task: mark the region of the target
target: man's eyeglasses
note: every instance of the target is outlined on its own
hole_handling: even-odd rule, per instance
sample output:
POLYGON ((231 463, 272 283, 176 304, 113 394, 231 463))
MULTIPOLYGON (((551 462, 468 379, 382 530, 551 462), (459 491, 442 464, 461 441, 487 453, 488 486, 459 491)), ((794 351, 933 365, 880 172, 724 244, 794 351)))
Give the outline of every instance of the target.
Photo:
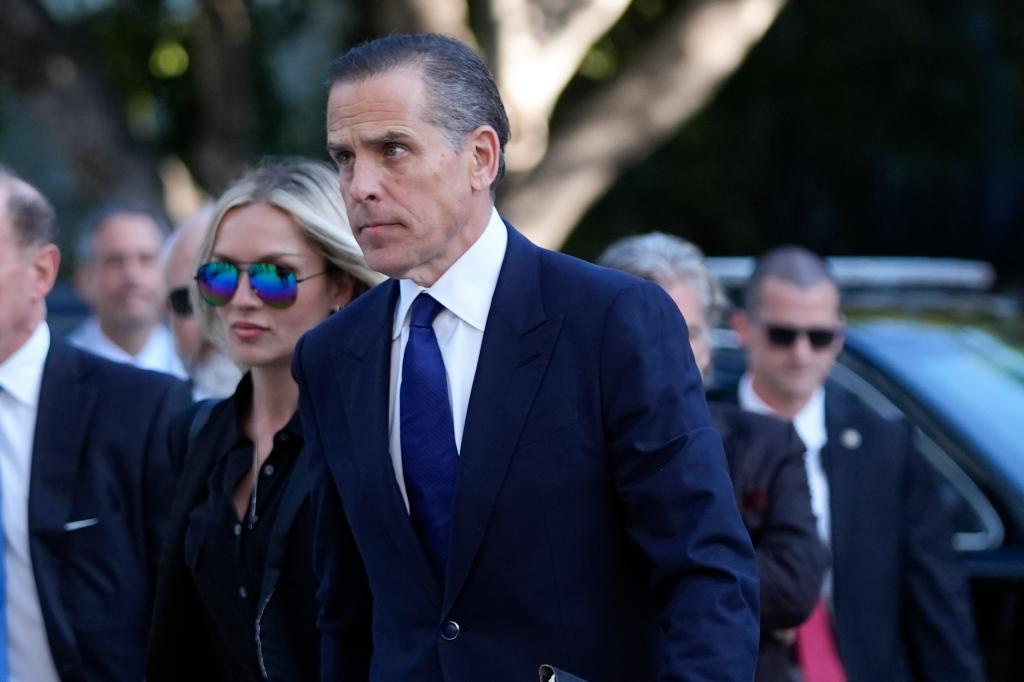
MULTIPOLYGON (((297 298, 298 283, 323 275, 326 271, 319 272, 299 279, 293 269, 273 263, 255 262, 241 265, 249 266, 243 270, 248 273, 250 286, 257 297, 270 307, 278 309, 289 308, 297 298)), ((199 292, 203 300, 211 306, 223 306, 231 300, 237 291, 241 271, 238 263, 213 261, 199 267, 196 276, 199 292)))
POLYGON ((839 328, 816 328, 802 329, 783 325, 769 324, 763 324, 770 345, 778 347, 791 347, 800 335, 806 335, 809 343, 813 349, 819 350, 829 347, 833 343, 840 332, 839 328))
POLYGON ((168 304, 173 313, 182 317, 190 317, 193 313, 188 287, 181 287, 170 291, 168 297, 168 304))

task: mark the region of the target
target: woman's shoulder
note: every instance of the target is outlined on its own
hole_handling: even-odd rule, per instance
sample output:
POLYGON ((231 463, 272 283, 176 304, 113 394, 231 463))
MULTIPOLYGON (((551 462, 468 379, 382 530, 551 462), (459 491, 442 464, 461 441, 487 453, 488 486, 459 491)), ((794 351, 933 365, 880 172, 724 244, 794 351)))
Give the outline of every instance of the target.
POLYGON ((221 440, 219 434, 236 419, 235 411, 231 407, 231 398, 209 399, 194 403, 171 421, 169 429, 170 452, 171 464, 175 473, 180 477, 187 467, 193 466, 200 458, 194 455, 208 446, 217 444, 221 440))

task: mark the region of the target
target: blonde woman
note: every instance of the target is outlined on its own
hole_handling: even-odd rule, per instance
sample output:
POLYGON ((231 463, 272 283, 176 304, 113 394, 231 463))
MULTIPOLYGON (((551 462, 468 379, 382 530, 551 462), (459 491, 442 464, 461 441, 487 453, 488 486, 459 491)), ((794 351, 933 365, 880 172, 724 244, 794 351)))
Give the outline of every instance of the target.
POLYGON ((200 323, 246 371, 233 396, 211 406, 199 407, 180 419, 171 430, 171 452, 179 472, 179 483, 160 572, 147 664, 148 682, 191 680, 311 680, 319 677, 319 635, 316 629, 316 587, 311 562, 312 515, 310 505, 311 482, 302 458, 303 433, 297 412, 298 389, 289 372, 293 350, 300 336, 382 278, 367 268, 349 229, 334 171, 318 163, 294 162, 264 166, 241 179, 221 197, 198 253, 192 296, 200 323))

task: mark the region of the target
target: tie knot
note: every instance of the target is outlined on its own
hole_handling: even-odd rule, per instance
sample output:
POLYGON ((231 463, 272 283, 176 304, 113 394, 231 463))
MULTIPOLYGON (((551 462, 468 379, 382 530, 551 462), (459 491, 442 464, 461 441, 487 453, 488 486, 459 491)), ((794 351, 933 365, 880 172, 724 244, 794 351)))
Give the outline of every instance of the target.
POLYGON ((424 328, 431 327, 433 321, 436 317, 445 307, 428 294, 422 293, 417 296, 412 305, 410 311, 410 326, 424 328))

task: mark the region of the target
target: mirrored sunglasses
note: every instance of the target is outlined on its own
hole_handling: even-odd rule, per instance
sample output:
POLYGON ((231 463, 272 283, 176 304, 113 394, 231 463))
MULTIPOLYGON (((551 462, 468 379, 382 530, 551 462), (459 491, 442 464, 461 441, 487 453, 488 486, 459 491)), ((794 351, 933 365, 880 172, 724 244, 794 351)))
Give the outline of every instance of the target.
POLYGON ((810 346, 817 350, 824 349, 833 343, 840 331, 836 328, 817 328, 803 329, 781 325, 765 324, 764 326, 769 342, 773 345, 779 347, 787 347, 792 346, 800 335, 806 335, 810 346))
POLYGON ((223 306, 233 298, 239 285, 240 272, 244 271, 248 273, 250 287, 259 299, 272 308, 281 309, 290 307, 297 299, 298 283, 323 275, 327 271, 323 271, 301 278, 297 277, 295 271, 290 268, 273 263, 258 262, 237 264, 232 262, 213 261, 199 267, 196 276, 199 292, 204 302, 212 306, 223 306), (243 270, 238 265, 248 265, 243 270))
POLYGON ((168 297, 168 305, 172 312, 177 315, 183 317, 190 317, 193 313, 188 287, 181 287, 170 291, 168 297))

